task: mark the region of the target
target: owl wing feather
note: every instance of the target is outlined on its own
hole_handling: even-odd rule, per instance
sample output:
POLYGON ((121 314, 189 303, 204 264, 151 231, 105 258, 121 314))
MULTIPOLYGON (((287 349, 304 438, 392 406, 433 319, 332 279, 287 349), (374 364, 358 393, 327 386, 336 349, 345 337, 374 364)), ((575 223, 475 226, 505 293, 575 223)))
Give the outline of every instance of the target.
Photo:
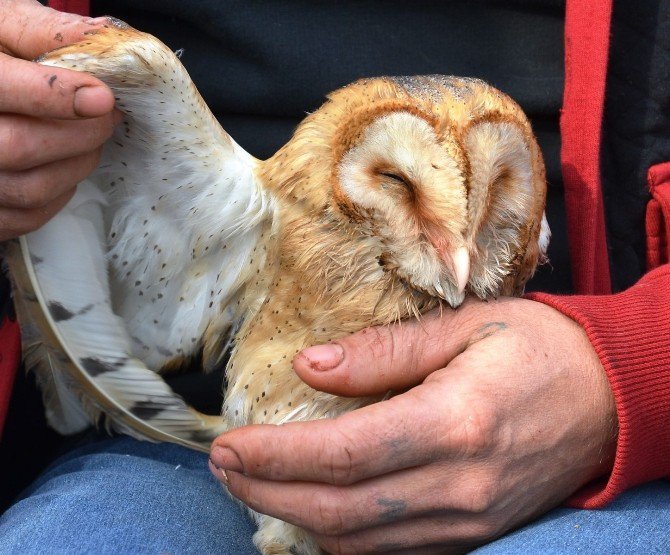
POLYGON ((13 244, 10 262, 24 329, 31 328, 26 345, 30 364, 40 370, 40 381, 51 383, 46 399, 52 425, 63 431, 76 431, 87 424, 76 402, 80 401, 94 420, 103 411, 113 427, 140 437, 171 441, 206 449, 208 442, 226 427, 221 418, 199 414, 174 393, 155 371, 177 365, 204 350, 207 361, 220 361, 226 338, 236 321, 235 303, 247 281, 265 262, 251 254, 273 219, 274 201, 254 176, 257 161, 236 144, 217 123, 174 54, 156 39, 111 18, 108 25, 82 42, 52 52, 38 60, 43 64, 90 72, 109 85, 125 118, 105 147, 100 167, 80 187, 70 204, 46 226, 13 244))

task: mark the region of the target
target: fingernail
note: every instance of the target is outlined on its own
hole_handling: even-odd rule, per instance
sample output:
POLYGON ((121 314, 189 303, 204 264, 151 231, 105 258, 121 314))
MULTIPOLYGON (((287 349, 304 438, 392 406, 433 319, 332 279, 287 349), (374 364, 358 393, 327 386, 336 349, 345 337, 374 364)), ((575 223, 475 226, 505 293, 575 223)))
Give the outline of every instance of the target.
POLYGON ((99 117, 109 112, 113 108, 114 100, 110 90, 100 86, 84 86, 75 91, 73 108, 75 113, 79 116, 84 117, 99 117))
POLYGON ((210 470, 216 478, 221 480, 227 486, 229 482, 228 477, 224 469, 220 468, 213 462, 211 458, 209 458, 209 464, 210 470))
POLYGON ((217 468, 238 472, 243 472, 243 466, 237 454, 231 449, 224 447, 214 447, 210 454, 210 459, 217 468))
POLYGON ((321 345, 309 347, 301 352, 301 355, 306 358, 311 368, 317 371, 326 371, 331 370, 338 366, 342 361, 344 357, 344 352, 342 346, 336 343, 321 345))

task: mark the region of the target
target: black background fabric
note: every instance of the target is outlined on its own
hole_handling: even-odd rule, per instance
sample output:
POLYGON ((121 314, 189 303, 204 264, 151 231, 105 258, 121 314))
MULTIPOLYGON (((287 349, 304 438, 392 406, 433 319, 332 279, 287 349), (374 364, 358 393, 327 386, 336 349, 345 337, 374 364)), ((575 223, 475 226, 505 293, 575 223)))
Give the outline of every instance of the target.
POLYGON ((616 292, 630 286, 646 271, 644 215, 649 196, 646 180, 648 168, 653 164, 670 161, 670 0, 647 0, 636 2, 618 0, 614 5, 601 156, 601 162, 613 288, 616 292))

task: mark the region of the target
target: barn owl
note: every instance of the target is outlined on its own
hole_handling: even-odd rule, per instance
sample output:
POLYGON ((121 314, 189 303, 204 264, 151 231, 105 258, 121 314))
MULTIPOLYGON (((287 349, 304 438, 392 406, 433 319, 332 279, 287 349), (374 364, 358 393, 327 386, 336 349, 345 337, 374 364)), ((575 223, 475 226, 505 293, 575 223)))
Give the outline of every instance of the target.
MULTIPOLYGON (((46 226, 11 245, 9 255, 28 364, 35 367, 43 387, 49 420, 61 432, 73 432, 98 420, 101 413, 116 428, 138 437, 172 441, 205 450, 214 436, 233 426, 333 417, 379 399, 346 399, 312 390, 292 372, 291 359, 304 347, 329 341, 371 325, 382 325, 414 317, 443 303, 456 308, 468 293, 482 299, 520 294, 546 251, 550 233, 544 216, 545 175, 542 157, 526 116, 509 97, 478 79, 438 76, 363 79, 329 95, 327 102, 300 124, 291 140, 266 162, 255 159, 234 142, 214 119, 176 56, 156 39, 111 18, 105 28, 89 33, 85 40, 42 56, 39 63, 89 72, 110 85, 125 119, 106 146, 99 169, 81 185, 69 205, 46 226), (205 370, 219 366, 232 345, 226 372, 228 385, 221 417, 200 414, 173 393, 160 376, 200 355, 205 370)), ((255 513, 259 528, 254 541, 262 553, 317 553, 316 547, 302 530, 255 513)))

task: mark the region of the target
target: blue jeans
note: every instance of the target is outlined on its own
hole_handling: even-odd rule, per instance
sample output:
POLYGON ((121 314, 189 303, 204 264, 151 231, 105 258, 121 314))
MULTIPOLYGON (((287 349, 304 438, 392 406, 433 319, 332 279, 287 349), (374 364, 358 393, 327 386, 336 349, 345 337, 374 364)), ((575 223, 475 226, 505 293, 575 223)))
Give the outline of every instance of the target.
MULTIPOLYGON (((246 554, 255 553, 251 538, 255 528, 240 506, 228 498, 207 468, 207 455, 168 444, 151 444, 123 437, 100 440, 70 452, 52 465, 0 519, 0 554, 66 553, 125 554, 145 553, 246 554)), ((541 519, 478 550, 477 554, 518 553, 670 553, 670 483, 656 482, 628 492, 605 510, 583 511, 562 508, 554 510, 541 519)))

